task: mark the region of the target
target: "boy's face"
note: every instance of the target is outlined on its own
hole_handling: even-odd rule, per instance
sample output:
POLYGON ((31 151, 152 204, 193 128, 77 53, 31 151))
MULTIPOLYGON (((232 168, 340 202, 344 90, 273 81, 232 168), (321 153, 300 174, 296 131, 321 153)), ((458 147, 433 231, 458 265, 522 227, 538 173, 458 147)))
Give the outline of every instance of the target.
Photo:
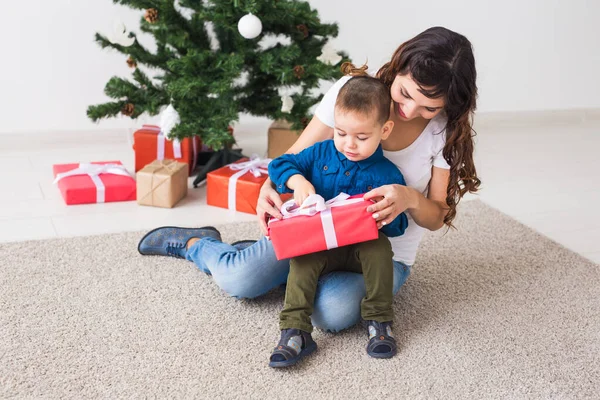
POLYGON ((393 121, 388 121, 383 125, 377 122, 375 115, 367 115, 360 113, 340 110, 336 107, 334 115, 335 122, 334 133, 334 143, 337 150, 346 156, 351 161, 360 161, 368 158, 375 152, 381 141, 387 139, 393 127, 393 121))

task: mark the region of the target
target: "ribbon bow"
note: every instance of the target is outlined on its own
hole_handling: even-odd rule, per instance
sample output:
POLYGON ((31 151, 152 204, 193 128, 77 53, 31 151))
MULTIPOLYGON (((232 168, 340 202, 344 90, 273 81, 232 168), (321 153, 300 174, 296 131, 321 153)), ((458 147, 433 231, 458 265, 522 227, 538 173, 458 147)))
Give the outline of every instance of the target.
POLYGON ((264 159, 259 158, 257 154, 253 154, 249 161, 230 164, 229 166, 230 170, 239 171, 236 175, 239 173, 239 176, 243 175, 248 172, 252 173, 255 177, 259 177, 263 174, 268 174, 268 165, 272 159, 268 158, 264 159))
POLYGON ((78 168, 62 173, 57 174, 53 184, 57 183, 61 180, 67 177, 81 175, 89 175, 96 186, 97 192, 97 202, 102 204, 105 200, 105 187, 102 181, 99 177, 100 174, 110 174, 131 177, 124 166, 120 164, 100 164, 80 163, 78 168))
POLYGON ((234 163, 229 165, 229 168, 234 171, 238 171, 231 176, 228 183, 228 209, 236 211, 236 193, 237 179, 249 172, 255 177, 258 178, 263 174, 267 175, 268 171, 267 167, 271 160, 270 158, 263 159, 259 158, 257 154, 253 154, 249 161, 234 163))
POLYGON ((325 201, 323 197, 317 194, 312 194, 308 196, 300 206, 296 205, 295 200, 292 199, 287 201, 282 205, 281 210, 284 219, 291 218, 303 215, 311 216, 334 207, 342 206, 363 201, 362 198, 349 199, 351 196, 345 193, 341 193, 328 201, 325 201))

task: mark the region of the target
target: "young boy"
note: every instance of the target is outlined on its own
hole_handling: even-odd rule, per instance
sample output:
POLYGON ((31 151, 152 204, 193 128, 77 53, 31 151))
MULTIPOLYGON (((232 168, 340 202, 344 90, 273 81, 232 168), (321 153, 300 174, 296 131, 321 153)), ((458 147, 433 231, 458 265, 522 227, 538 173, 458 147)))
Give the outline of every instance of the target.
MULTIPOLYGON (((317 193, 327 200, 343 192, 352 195, 365 193, 376 187, 388 184, 405 184, 404 178, 397 167, 384 157, 380 142, 388 137, 395 123, 389 120, 391 99, 389 89, 377 79, 367 76, 358 76, 350 79, 341 89, 336 100, 334 139, 318 143, 297 154, 285 154, 269 163, 269 175, 280 193, 293 191, 296 203, 300 205, 311 194, 317 193)), ((382 228, 378 239, 298 257, 291 259, 286 291, 285 304, 280 316, 281 338, 270 359, 270 367, 287 367, 316 350, 316 345, 311 336, 312 329, 311 316, 319 276, 340 269, 364 274, 366 296, 361 303, 361 316, 367 322, 369 334, 368 354, 377 358, 390 358, 396 353, 396 344, 391 332, 392 313, 393 255, 390 243, 386 236, 401 236, 409 223, 404 212, 388 225, 382 228)))

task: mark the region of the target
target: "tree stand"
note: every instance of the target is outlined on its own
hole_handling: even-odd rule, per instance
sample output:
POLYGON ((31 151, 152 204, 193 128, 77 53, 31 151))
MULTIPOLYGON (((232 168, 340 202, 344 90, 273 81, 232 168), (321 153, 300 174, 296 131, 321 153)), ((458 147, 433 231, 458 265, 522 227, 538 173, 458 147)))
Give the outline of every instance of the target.
POLYGON ((205 181, 208 173, 219 168, 237 161, 245 156, 241 154, 242 149, 237 149, 225 148, 215 152, 201 168, 196 177, 193 183, 194 188, 197 188, 201 182, 205 181))

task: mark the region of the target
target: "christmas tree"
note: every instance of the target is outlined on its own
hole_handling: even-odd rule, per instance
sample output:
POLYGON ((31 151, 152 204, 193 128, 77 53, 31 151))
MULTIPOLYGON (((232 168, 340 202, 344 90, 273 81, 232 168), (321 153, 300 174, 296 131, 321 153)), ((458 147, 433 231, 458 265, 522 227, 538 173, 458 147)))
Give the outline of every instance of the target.
POLYGON ((182 138, 198 135, 206 145, 218 150, 230 148, 234 140, 227 127, 243 113, 287 120, 293 124, 293 129, 302 130, 310 119, 309 109, 323 97, 317 91, 321 80, 334 80, 340 77, 339 66, 347 54, 334 51, 326 42, 338 34, 337 24, 322 24, 317 13, 306 1, 284 0, 112 0, 115 2, 141 11, 140 31, 153 35, 157 50, 151 51, 140 44, 134 32, 128 32, 123 25, 112 37, 96 34, 96 40, 102 48, 112 48, 126 55, 128 65, 133 68, 133 81, 113 76, 106 85, 105 93, 115 101, 88 107, 87 115, 94 121, 123 114, 135 119, 143 113, 157 115, 169 104, 176 110, 177 122, 167 134, 169 138, 182 138), (140 69, 139 64, 158 72, 151 77, 140 69))

